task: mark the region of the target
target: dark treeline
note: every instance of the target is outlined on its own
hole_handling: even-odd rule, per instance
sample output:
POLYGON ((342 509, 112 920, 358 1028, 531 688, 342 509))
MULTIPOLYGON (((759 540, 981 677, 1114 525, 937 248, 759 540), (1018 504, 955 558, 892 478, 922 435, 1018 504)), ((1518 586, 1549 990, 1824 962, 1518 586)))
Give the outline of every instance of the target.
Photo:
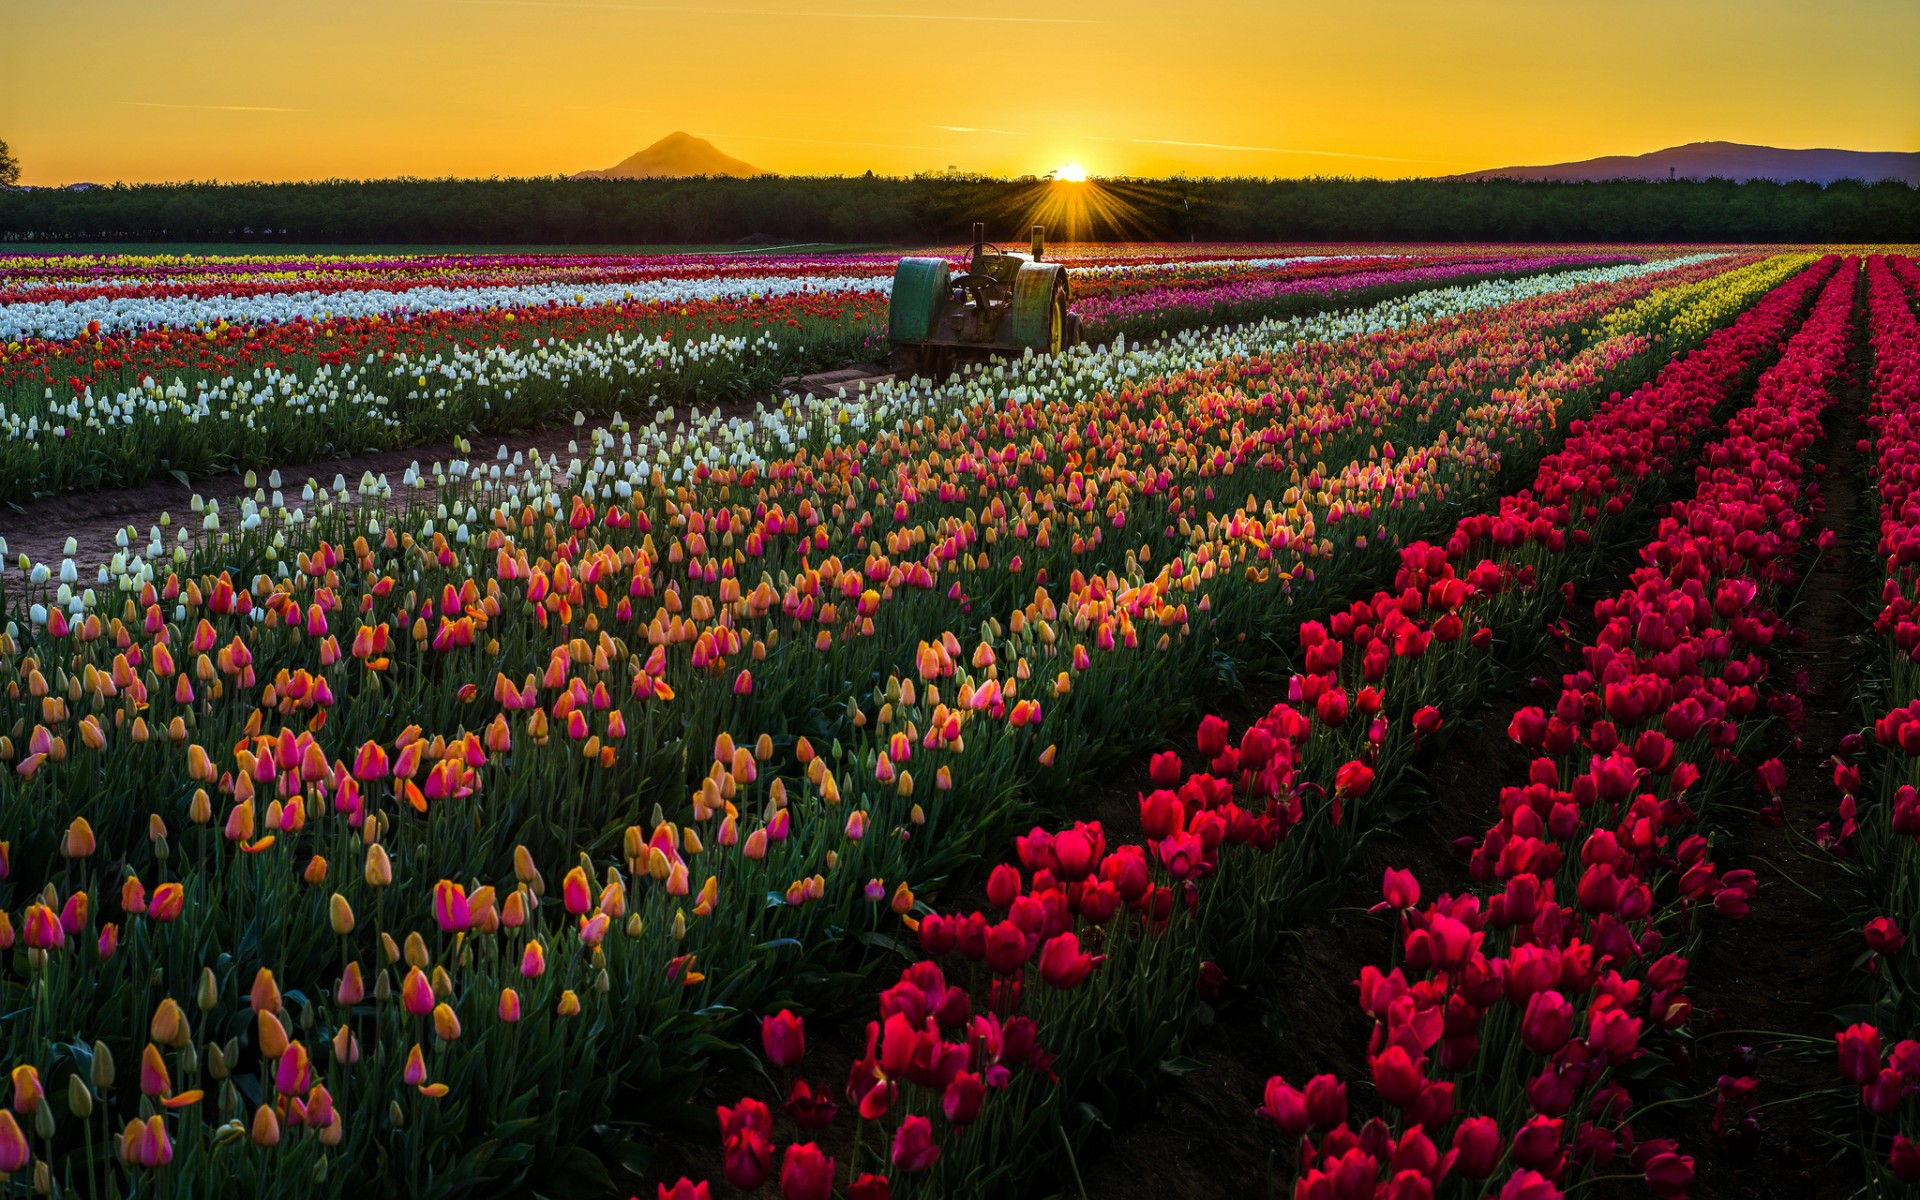
POLYGON ((221 242, 399 244, 625 244, 734 242, 750 239, 834 242, 938 243, 962 240, 972 219, 986 219, 995 235, 1017 240, 1026 223, 1044 221, 1054 237, 1074 240, 1812 242, 1920 242, 1920 190, 1899 183, 1633 182, 1578 183, 1224 179, 1112 180, 1085 185, 942 175, 910 178, 764 177, 751 179, 575 180, 557 179, 336 181, 274 184, 153 184, 69 190, 0 190, 0 241, 221 242))

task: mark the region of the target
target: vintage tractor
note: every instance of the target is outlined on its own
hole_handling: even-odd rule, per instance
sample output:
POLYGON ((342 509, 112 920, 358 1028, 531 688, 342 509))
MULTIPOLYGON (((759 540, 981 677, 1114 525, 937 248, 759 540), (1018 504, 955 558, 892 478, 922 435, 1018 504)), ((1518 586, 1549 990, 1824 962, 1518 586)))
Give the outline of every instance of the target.
POLYGON ((1080 318, 1069 310, 1068 274, 1060 263, 1042 262, 1044 227, 1032 226, 1030 253, 1006 252, 984 241, 984 225, 976 222, 966 273, 954 276, 944 257, 906 257, 896 265, 888 316, 893 371, 942 379, 959 366, 1022 353, 1052 354, 1079 342, 1080 318))

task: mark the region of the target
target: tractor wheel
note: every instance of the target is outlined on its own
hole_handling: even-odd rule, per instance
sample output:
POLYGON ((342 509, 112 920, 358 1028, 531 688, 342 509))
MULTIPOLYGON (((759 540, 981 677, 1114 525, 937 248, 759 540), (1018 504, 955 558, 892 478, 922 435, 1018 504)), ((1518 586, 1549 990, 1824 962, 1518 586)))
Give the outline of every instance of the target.
POLYGON ((1081 345, 1083 341, 1081 316, 1077 313, 1066 313, 1064 345, 1068 347, 1073 347, 1081 345))
POLYGON ((1014 280, 1008 326, 1009 339, 1014 349, 1030 349, 1040 355, 1057 353, 1065 345, 1068 319, 1066 278, 1063 269, 1057 263, 1025 263, 1019 269, 1014 280))
POLYGON ((933 335, 941 312, 950 297, 949 266, 943 258, 906 257, 900 260, 896 268, 888 309, 888 337, 894 344, 923 342, 933 335))

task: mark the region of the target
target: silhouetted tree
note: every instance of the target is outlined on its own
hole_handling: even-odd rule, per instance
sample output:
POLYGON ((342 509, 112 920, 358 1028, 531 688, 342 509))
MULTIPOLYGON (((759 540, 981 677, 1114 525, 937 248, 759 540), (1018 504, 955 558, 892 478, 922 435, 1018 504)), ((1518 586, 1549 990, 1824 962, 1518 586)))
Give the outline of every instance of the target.
POLYGON ((0 187, 11 187, 17 184, 20 174, 19 164, 4 140, 0 140, 0 187))
POLYGON ((425 245, 498 244, 619 245, 760 240, 949 244, 965 241, 972 221, 985 220, 991 236, 1023 243, 1027 224, 1045 222, 1052 236, 1095 240, 1621 242, 1920 242, 1920 190, 1899 182, 1833 184, 1709 181, 1544 182, 1329 179, 1110 179, 1079 185, 943 173, 906 178, 788 177, 603 180, 537 179, 328 181, 306 183, 118 185, 77 191, 40 189, 0 192, 0 241, 215 242, 425 245))

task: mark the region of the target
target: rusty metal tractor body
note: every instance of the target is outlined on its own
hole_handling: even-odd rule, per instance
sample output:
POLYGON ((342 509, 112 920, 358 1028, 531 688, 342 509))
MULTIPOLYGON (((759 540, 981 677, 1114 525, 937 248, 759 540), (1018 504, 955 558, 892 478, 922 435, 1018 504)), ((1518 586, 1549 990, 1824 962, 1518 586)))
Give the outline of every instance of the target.
POLYGON ((889 307, 889 335, 895 372, 943 378, 961 365, 1026 353, 1052 354, 1079 342, 1079 318, 1068 310, 1070 296, 1067 274, 1062 264, 1041 261, 1044 229, 1033 226, 1030 253, 1005 252, 984 241, 984 227, 977 222, 965 272, 955 276, 945 258, 909 257, 897 264, 889 307))

